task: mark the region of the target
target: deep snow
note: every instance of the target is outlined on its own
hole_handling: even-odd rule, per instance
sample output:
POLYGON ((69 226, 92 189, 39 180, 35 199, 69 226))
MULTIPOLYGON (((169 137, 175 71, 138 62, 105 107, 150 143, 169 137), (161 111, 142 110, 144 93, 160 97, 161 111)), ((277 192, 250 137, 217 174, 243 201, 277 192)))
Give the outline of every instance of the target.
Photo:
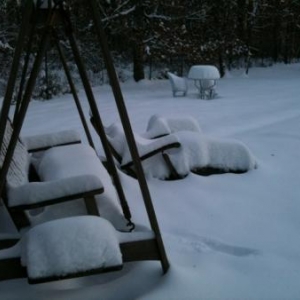
MULTIPOLYGON (((295 300, 300 298, 300 256, 299 252, 300 206, 299 170, 300 166, 300 105, 299 96, 300 64, 293 64, 251 69, 248 78, 240 71, 233 72, 219 81, 217 88, 218 97, 213 100, 200 100, 196 94, 197 90, 190 81, 187 96, 173 98, 169 82, 165 80, 158 81, 128 82, 121 84, 134 131, 138 133, 145 132, 148 120, 152 114, 167 115, 189 115, 196 118, 203 132, 209 137, 239 140, 250 148, 258 163, 258 168, 243 174, 225 174, 206 177, 191 174, 179 181, 164 181, 149 178, 148 182, 171 266, 169 272, 163 277, 159 263, 155 262, 128 263, 121 272, 105 274, 78 279, 32 286, 24 279, 0 282, 0 299, 81 299, 163 300, 230 299, 262 299, 295 300)), ((59 130, 78 129, 84 136, 75 105, 70 94, 47 102, 32 101, 23 129, 22 135, 45 133, 59 130)), ((120 174, 135 222, 148 225, 137 183, 133 178, 120 174)), ((105 126, 119 120, 109 85, 94 88, 105 126)), ((82 100, 87 117, 89 112, 82 93, 82 100)), ((97 135, 92 131, 96 141, 97 135)))

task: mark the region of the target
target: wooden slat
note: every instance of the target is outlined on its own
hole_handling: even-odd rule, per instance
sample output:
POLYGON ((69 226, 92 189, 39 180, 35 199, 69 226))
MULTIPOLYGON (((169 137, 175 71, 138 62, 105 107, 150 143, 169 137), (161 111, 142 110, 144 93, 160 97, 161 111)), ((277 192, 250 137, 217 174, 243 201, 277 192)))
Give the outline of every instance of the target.
POLYGON ((21 278, 26 278, 27 276, 26 268, 21 265, 21 263, 20 258, 8 258, 10 259, 0 260, 0 281, 12 279, 21 278))
MULTIPOLYGON (((179 142, 176 142, 165 145, 148 153, 144 155, 140 156, 140 160, 142 161, 151 157, 157 154, 162 153, 163 153, 163 151, 174 148, 178 148, 181 146, 179 142)), ((134 161, 131 161, 121 166, 121 169, 126 169, 131 167, 134 166, 134 161)))
POLYGON ((104 188, 100 188, 92 191, 70 195, 58 198, 45 201, 40 203, 30 204, 26 204, 8 208, 12 211, 15 210, 15 211, 22 210, 26 210, 38 208, 42 207, 56 204, 72 200, 85 198, 92 197, 95 195, 100 194, 104 192, 104 188))
POLYGON ((69 279, 82 277, 86 276, 95 275, 101 273, 105 273, 114 271, 118 271, 122 269, 123 267, 123 265, 118 265, 118 266, 99 268, 94 269, 82 272, 71 273, 63 276, 52 276, 40 278, 28 278, 28 282, 31 284, 38 284, 48 282, 61 280, 65 279, 69 279))
POLYGON ((33 149, 29 149, 28 152, 31 153, 43 151, 45 151, 51 148, 61 146, 65 146, 77 144, 81 143, 81 141, 79 140, 77 141, 71 142, 58 144, 51 146, 37 148, 33 149))
POLYGON ((20 240, 16 238, 13 238, 9 239, 4 239, 0 240, 0 249, 5 249, 11 247, 17 243, 20 240))
POLYGON ((85 196, 84 199, 86 208, 89 215, 100 216, 100 215, 96 201, 95 197, 93 196, 88 196, 90 197, 85 196))
MULTIPOLYGON (((120 246, 123 258, 123 262, 129 262, 147 260, 160 260, 160 255, 156 240, 154 238, 152 239, 121 243, 120 246)), ((0 260, 0 281, 12 279, 17 278, 26 278, 27 276, 26 268, 21 265, 20 258, 9 258, 11 259, 0 260)), ((108 272, 112 271, 116 271, 122 269, 123 265, 119 265, 113 267, 103 268, 99 268, 83 272, 78 272, 61 276, 55 276, 40 278, 28 278, 28 282, 31 284, 34 284, 60 280, 74 278, 108 272)))
POLYGON ((123 257, 123 261, 126 262, 138 261, 145 260, 161 260, 160 256, 159 251, 156 240, 154 239, 147 239, 149 240, 145 240, 130 242, 121 243, 120 246, 123 257))

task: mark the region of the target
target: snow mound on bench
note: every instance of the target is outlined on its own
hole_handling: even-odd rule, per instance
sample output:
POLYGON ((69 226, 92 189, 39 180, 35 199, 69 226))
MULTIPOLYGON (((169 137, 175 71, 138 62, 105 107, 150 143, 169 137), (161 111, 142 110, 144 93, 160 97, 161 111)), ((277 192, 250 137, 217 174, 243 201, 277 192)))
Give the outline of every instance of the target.
POLYGON ((112 225, 106 220, 100 217, 88 216, 81 216, 46 222, 29 230, 22 241, 22 251, 21 260, 23 265, 27 266, 27 270, 29 278, 34 279, 58 276, 66 276, 70 274, 104 268, 115 267, 122 265, 122 257, 116 232, 112 225))
POLYGON ((156 138, 156 137, 173 133, 180 131, 190 131, 197 132, 201 133, 202 131, 196 119, 191 116, 186 115, 180 116, 170 116, 164 117, 156 114, 151 116, 148 122, 146 131, 144 136, 148 138, 156 138))
MULTIPOLYGON (((52 181, 65 180, 71 177, 76 178, 76 176, 87 176, 86 180, 90 180, 90 176, 98 177, 102 183, 104 188, 104 193, 95 196, 99 210, 101 216, 110 221, 114 225, 116 229, 123 230, 128 230, 127 224, 128 222, 123 215, 116 191, 110 176, 98 157, 94 149, 87 145, 81 144, 74 144, 76 145, 71 145, 52 148, 46 151, 38 165, 36 165, 37 171, 42 180, 48 182, 52 181)), ((56 208, 52 207, 47 210, 55 210, 56 208)), ((71 191, 71 186, 67 188, 71 191)), ((73 200, 70 205, 74 205, 73 200)))
POLYGON ((182 176, 187 174, 193 169, 209 167, 223 170, 225 172, 231 171, 244 172, 254 169, 257 167, 256 159, 248 147, 241 142, 234 140, 217 139, 208 137, 203 134, 189 131, 180 131, 174 134, 178 139, 181 145, 181 148, 174 150, 166 150, 172 163, 175 167, 177 172, 182 176))

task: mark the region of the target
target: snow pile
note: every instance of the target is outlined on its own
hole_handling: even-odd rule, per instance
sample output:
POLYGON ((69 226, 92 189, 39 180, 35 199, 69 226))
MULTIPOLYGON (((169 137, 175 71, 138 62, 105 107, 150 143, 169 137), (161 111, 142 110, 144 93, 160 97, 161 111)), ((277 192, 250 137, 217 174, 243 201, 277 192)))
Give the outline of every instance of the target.
POLYGON ((178 139, 181 145, 181 147, 177 150, 166 150, 172 163, 178 173, 183 176, 188 174, 192 170, 204 168, 212 168, 219 169, 225 172, 233 171, 240 172, 244 172, 253 169, 257 167, 256 159, 247 147, 241 142, 233 140, 225 140, 213 139, 200 133, 185 131, 180 131, 174 134, 178 139))
POLYGON ((147 126, 146 132, 143 136, 150 138, 156 138, 156 137, 172 133, 179 131, 193 131, 201 133, 202 131, 197 121, 192 117, 188 115, 182 116, 163 116, 156 114, 150 117, 147 126))
POLYGON ((109 222, 99 217, 87 216, 81 216, 52 221, 36 226, 26 233, 22 241, 22 252, 21 259, 23 265, 27 266, 27 271, 30 279, 35 279, 56 276, 64 276, 75 273, 105 268, 114 267, 122 265, 122 258, 115 230, 109 222))
POLYGON ((214 168, 221 169, 225 171, 244 171, 251 170, 257 168, 257 163, 256 159, 248 147, 243 143, 239 141, 233 140, 207 138, 207 145, 209 156, 209 166, 214 168))
POLYGON ((196 167, 203 167, 209 165, 209 156, 206 138, 203 134, 186 131, 180 131, 174 134, 178 139, 181 145, 180 149, 165 151, 169 156, 170 160, 175 168, 178 174, 183 176, 187 175, 190 171, 196 167))
POLYGON ((77 145, 61 146, 52 148, 46 151, 45 152, 41 160, 37 166, 37 171, 42 181, 61 180, 59 179, 69 178, 73 176, 87 175, 91 175, 93 174, 97 176, 101 179, 102 173, 102 169, 98 167, 99 163, 99 160, 94 150, 90 146, 82 144, 75 144, 77 145))

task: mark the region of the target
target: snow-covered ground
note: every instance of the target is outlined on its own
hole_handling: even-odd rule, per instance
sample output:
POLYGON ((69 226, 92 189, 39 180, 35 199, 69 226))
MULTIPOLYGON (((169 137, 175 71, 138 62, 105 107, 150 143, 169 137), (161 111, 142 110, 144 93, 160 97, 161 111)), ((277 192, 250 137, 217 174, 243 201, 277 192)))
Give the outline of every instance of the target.
MULTIPOLYGON (((196 119, 205 135, 214 138, 236 139, 247 145, 257 159, 258 168, 243 174, 225 174, 206 177, 190 174, 182 180, 166 181, 150 178, 148 182, 171 266, 169 272, 163 276, 159 262, 143 262, 127 264, 122 271, 76 279, 38 285, 29 285, 25 279, 0 282, 0 299, 44 300, 63 299, 167 300, 230 299, 249 300, 275 299, 295 300, 300 298, 300 241, 299 237, 300 225, 300 103, 299 98, 300 64, 251 69, 247 78, 240 71, 233 72, 219 81, 217 89, 218 97, 213 100, 202 100, 196 97, 196 89, 190 81, 188 96, 173 98, 169 82, 165 80, 159 81, 127 82, 121 85, 134 131, 140 133, 145 131, 150 116, 154 114, 179 116, 190 115, 196 119)), ((23 135, 46 133, 63 129, 78 129, 84 135, 72 97, 68 95, 46 102, 32 101, 23 127, 23 135)), ((133 178, 120 174, 135 222, 148 225, 137 183, 133 178)), ((117 113, 112 94, 109 86, 101 86, 94 89, 104 123, 108 125, 118 120, 117 113)), ((87 105, 82 93, 82 103, 88 116, 87 105)), ((98 142, 96 134, 92 131, 94 139, 98 142)))

